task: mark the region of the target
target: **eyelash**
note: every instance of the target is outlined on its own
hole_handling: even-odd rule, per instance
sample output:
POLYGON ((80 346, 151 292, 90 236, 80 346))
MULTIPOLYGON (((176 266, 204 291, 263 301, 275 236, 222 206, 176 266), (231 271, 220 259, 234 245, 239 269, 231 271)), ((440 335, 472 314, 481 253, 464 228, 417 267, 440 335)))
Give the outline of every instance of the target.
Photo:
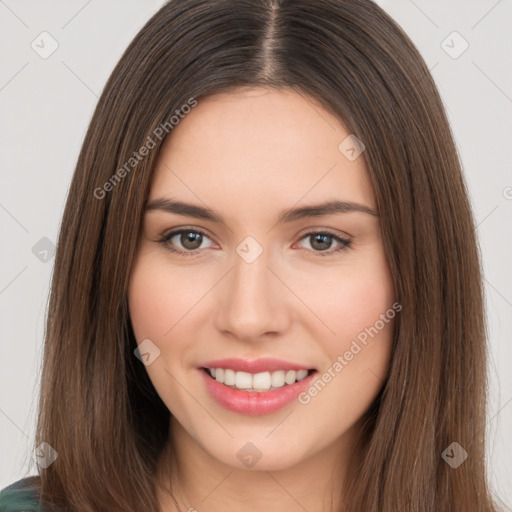
MULTIPOLYGON (((177 235, 184 233, 192 233, 199 234, 208 238, 210 237, 204 232, 198 229, 180 229, 171 232, 159 239, 158 243, 162 244, 167 250, 180 256, 192 256, 197 255, 199 249, 185 251, 176 249, 169 244, 170 239, 177 235)), ((336 249, 332 250, 331 249, 324 251, 311 251, 321 256, 328 256, 338 252, 347 250, 351 245, 351 241, 340 237, 328 231, 316 231, 314 232, 310 232, 301 237, 301 240, 314 235, 326 235, 337 241, 340 245, 336 249)))

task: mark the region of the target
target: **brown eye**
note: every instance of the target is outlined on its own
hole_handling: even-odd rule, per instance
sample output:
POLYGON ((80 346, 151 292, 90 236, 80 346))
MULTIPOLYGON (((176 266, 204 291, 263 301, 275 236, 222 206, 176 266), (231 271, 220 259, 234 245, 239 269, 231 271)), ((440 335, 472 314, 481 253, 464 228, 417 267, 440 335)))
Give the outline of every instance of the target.
POLYGON ((322 251, 330 248, 333 242, 333 238, 331 235, 323 234, 314 234, 310 235, 311 245, 314 249, 322 251))
POLYGON ((206 234, 198 230, 186 229, 181 229, 179 230, 175 230, 171 232, 158 241, 160 243, 168 250, 179 255, 194 255, 199 254, 201 246, 205 240, 210 240, 206 234))
POLYGON ((199 248, 202 242, 202 238, 203 238, 202 234, 190 231, 182 232, 179 240, 183 247, 189 250, 194 250, 199 248))
POLYGON ((334 234, 327 232, 314 232, 312 233, 308 233, 300 240, 307 240, 312 250, 322 256, 326 255, 330 255, 336 252, 345 250, 350 247, 351 241, 340 237, 334 234), (338 245, 334 249, 330 250, 333 245, 338 245))

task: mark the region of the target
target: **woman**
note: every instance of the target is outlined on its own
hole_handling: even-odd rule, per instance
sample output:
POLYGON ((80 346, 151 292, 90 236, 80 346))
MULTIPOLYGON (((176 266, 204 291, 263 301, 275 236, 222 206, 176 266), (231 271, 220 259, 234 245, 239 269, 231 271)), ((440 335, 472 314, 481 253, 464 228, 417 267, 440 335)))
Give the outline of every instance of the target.
POLYGON ((4 491, 5 501, 27 488, 43 510, 162 510, 409 511, 497 511, 487 487, 484 460, 486 356, 481 273, 472 215, 458 157, 442 103, 425 63, 407 36, 380 8, 368 0, 267 1, 183 0, 166 3, 135 37, 107 82, 88 130, 70 189, 59 238, 48 317, 36 444, 42 461, 38 475, 4 491))

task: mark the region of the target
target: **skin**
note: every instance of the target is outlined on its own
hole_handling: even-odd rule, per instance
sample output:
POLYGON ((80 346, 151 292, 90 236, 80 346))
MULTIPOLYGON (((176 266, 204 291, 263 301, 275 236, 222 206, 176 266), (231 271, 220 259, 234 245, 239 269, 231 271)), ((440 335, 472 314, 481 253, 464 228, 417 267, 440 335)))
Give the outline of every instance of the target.
MULTIPOLYGON (((209 208, 224 217, 225 224, 159 210, 147 211, 130 281, 129 298, 131 320, 138 344, 149 337, 161 353, 146 369, 155 388, 173 416, 169 435, 175 455, 173 487, 179 491, 181 510, 210 511, 321 511, 335 509, 340 503, 337 492, 348 468, 348 459, 359 439, 362 418, 380 389, 391 355, 394 320, 389 321, 308 404, 296 401, 271 414, 252 416, 228 411, 210 397, 196 367, 205 361, 229 357, 252 359, 271 357, 300 363, 325 373, 365 328, 371 326, 395 303, 395 291, 383 247, 379 217, 359 212, 329 214, 280 224, 276 221, 281 210, 335 200, 356 202, 376 210, 374 195, 362 156, 351 162, 337 147, 350 134, 341 122, 312 99, 290 90, 244 89, 203 98, 174 129, 163 145, 153 176, 148 202, 163 197, 209 208), (196 254, 179 257, 157 240, 182 227, 204 231, 208 235, 193 243, 177 234, 167 245, 196 254), (250 265, 235 250, 248 235, 254 238, 264 250, 250 265), (236 455, 247 442, 253 443, 263 455, 252 468, 247 468, 236 455), (331 237, 323 242, 307 234, 324 230, 351 241, 348 248, 334 252, 341 244, 331 237)), ((176 511, 171 498, 158 494, 163 511, 176 511)), ((169 476, 159 472, 162 484, 169 484, 169 476)), ((160 470, 169 459, 166 452, 162 453, 160 470)))

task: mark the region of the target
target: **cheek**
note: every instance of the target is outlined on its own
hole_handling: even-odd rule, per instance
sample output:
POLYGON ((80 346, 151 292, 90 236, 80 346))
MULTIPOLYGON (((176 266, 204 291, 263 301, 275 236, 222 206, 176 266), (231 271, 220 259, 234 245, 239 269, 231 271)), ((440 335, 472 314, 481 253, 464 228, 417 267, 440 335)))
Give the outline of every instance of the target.
POLYGON ((310 322, 310 328, 314 330, 314 336, 326 356, 321 370, 327 390, 322 391, 323 399, 317 402, 317 407, 325 407, 330 403, 338 403, 341 408, 338 412, 332 411, 333 420, 340 421, 338 414, 346 415, 345 420, 353 419, 364 413, 377 394, 383 382, 391 357, 395 318, 399 314, 393 307, 395 300, 395 291, 391 274, 381 247, 375 250, 367 252, 352 265, 344 265, 334 275, 331 269, 324 279, 317 273, 314 287, 310 286, 307 303, 322 321, 310 322))
POLYGON ((161 345, 184 325, 179 322, 186 316, 188 322, 194 313, 193 308, 203 293, 204 282, 194 281, 194 277, 189 272, 185 275, 176 269, 171 272, 161 262, 148 256, 137 261, 132 273, 129 290, 129 299, 130 315, 135 336, 139 343, 142 339, 151 338, 157 345, 161 345))
POLYGON ((343 350, 348 350, 355 340, 364 346, 376 339, 382 340, 390 337, 392 329, 395 312, 392 307, 394 300, 394 290, 391 282, 387 276, 379 274, 378 278, 373 279, 368 276, 361 278, 355 277, 345 283, 345 292, 331 297, 332 303, 336 303, 338 307, 332 310, 330 318, 339 343, 337 347, 338 351, 343 350))
POLYGON ((359 334, 363 339, 365 331, 376 325, 378 330, 384 334, 391 330, 389 327, 395 314, 394 310, 389 311, 395 301, 395 290, 390 272, 382 251, 373 251, 351 264, 340 266, 337 270, 329 269, 324 273, 316 272, 314 286, 311 286, 311 280, 305 280, 296 288, 317 318, 316 325, 317 332, 315 337, 320 340, 324 340, 329 352, 344 350, 359 334), (381 321, 383 314, 386 321, 381 321))
POLYGON ((148 254, 138 258, 131 274, 128 296, 130 317, 135 338, 138 344, 148 338, 160 349, 160 354, 145 368, 155 389, 170 411, 186 409, 186 402, 180 392, 180 386, 175 382, 182 380, 179 373, 190 364, 189 344, 193 336, 191 329, 198 323, 193 320, 194 311, 193 307, 201 296, 202 289, 198 289, 199 283, 191 283, 190 276, 175 270, 171 272, 165 268, 165 264, 148 254))
POLYGON ((331 372, 337 374, 336 383, 332 388, 332 400, 340 399, 345 409, 355 411, 357 416, 362 415, 372 402, 382 386, 391 357, 395 320, 399 310, 395 308, 395 290, 388 266, 382 253, 377 253, 374 258, 368 260, 368 265, 352 273, 349 279, 344 280, 345 289, 337 295, 333 295, 331 299, 337 302, 339 307, 332 310, 333 328, 337 334, 326 349, 333 364, 331 372))
POLYGON ((325 435, 347 430, 367 411, 382 387, 391 358, 395 320, 399 310, 392 307, 395 302, 394 287, 386 266, 376 266, 371 273, 368 267, 360 274, 354 272, 340 279, 340 286, 331 288, 329 293, 317 297, 317 306, 323 320, 334 333, 326 334, 325 326, 319 323, 316 337, 326 357, 320 371, 317 383, 313 383, 301 398, 301 403, 311 407, 309 413, 323 418, 326 425, 332 425, 337 427, 326 427, 325 435))
POLYGON ((148 265, 140 261, 135 267, 131 278, 129 292, 129 303, 130 315, 136 340, 140 343, 143 339, 148 338, 155 342, 172 326, 173 311, 169 307, 172 302, 176 303, 173 296, 173 290, 166 285, 164 276, 148 265))

